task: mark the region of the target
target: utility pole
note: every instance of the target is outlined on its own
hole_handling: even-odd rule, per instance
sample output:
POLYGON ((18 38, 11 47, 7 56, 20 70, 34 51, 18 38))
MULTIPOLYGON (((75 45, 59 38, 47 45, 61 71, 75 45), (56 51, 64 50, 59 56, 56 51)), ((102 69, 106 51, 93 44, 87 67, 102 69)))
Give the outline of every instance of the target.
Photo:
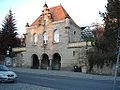
MULTIPOLYGON (((120 54, 120 14, 119 9, 120 8, 116 7, 117 8, 116 12, 117 16, 116 15, 117 20, 117 24, 118 28, 117 26, 118 30, 118 31, 117 35, 118 33, 117 38, 117 59, 115 69, 114 82, 113 90, 115 90, 116 86, 117 79, 116 81, 119 68, 119 64, 120 54)), ((120 4, 120 0, 117 1, 119 2, 115 1, 116 5, 119 4, 120 4)))
MULTIPOLYGON (((120 26, 119 17, 117 17, 118 28, 117 35, 118 33, 117 38, 117 59, 115 67, 115 72, 114 81, 113 90, 115 90, 116 85, 116 81, 118 80, 116 80, 118 72, 119 65, 120 53, 120 26)), ((118 13, 118 15, 119 15, 119 14, 118 13)))
POLYGON ((115 71, 114 80, 113 90, 115 90, 116 84, 117 79, 116 81, 118 72, 119 65, 120 53, 120 29, 119 27, 118 31, 117 44, 117 50, 118 48, 117 55, 117 59, 115 67, 115 71))

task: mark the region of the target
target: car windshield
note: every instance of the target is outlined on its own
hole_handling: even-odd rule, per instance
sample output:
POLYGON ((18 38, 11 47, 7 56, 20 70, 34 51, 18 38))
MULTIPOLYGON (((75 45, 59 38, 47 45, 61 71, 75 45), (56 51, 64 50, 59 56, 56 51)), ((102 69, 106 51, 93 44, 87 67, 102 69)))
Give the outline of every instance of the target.
POLYGON ((0 65, 0 71, 8 71, 9 70, 6 66, 2 65, 0 65))

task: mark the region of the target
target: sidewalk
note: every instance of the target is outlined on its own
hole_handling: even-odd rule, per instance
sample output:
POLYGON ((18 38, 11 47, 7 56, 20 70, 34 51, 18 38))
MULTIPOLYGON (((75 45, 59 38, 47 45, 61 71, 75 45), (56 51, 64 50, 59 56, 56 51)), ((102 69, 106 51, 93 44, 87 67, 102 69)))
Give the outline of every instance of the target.
POLYGON ((0 90, 59 90, 57 89, 56 89, 45 87, 35 85, 27 84, 23 83, 25 84, 21 83, 0 83, 0 90))
MULTIPOLYGON (((30 73, 43 74, 53 75, 64 76, 71 77, 80 78, 87 79, 100 80, 114 80, 114 76, 110 76, 96 75, 82 73, 78 72, 66 71, 62 71, 48 70, 35 69, 25 68, 18 68, 14 67, 16 68, 10 68, 11 70, 19 72, 25 72, 30 73)), ((120 81, 120 77, 116 77, 118 78, 115 80, 120 81)))

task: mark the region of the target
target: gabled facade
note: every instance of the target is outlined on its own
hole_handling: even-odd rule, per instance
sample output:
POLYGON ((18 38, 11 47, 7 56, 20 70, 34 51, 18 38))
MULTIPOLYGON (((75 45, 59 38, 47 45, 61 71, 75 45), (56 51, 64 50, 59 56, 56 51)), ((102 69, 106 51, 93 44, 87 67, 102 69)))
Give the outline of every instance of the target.
POLYGON ((56 70, 65 69, 69 70, 73 69, 73 66, 77 64, 80 59, 80 54, 84 54, 82 53, 81 52, 82 48, 78 47, 76 48, 74 43, 78 43, 81 42, 81 29, 72 19, 61 5, 56 6, 54 7, 48 8, 47 4, 46 3, 43 7, 43 9, 42 14, 30 25, 31 26, 27 25, 26 30, 27 35, 26 36, 26 52, 23 53, 23 65, 27 67, 35 68, 48 69, 56 70))

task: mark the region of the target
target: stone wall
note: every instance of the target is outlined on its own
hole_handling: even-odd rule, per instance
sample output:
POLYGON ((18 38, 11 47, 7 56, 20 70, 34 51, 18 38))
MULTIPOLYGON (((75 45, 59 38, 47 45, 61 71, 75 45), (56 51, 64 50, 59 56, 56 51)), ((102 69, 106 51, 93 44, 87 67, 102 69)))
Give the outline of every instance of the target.
POLYGON ((101 68, 102 67, 97 67, 96 64, 93 68, 92 72, 91 73, 99 74, 110 75, 114 75, 114 70, 113 67, 115 66, 109 66, 105 65, 101 68))

